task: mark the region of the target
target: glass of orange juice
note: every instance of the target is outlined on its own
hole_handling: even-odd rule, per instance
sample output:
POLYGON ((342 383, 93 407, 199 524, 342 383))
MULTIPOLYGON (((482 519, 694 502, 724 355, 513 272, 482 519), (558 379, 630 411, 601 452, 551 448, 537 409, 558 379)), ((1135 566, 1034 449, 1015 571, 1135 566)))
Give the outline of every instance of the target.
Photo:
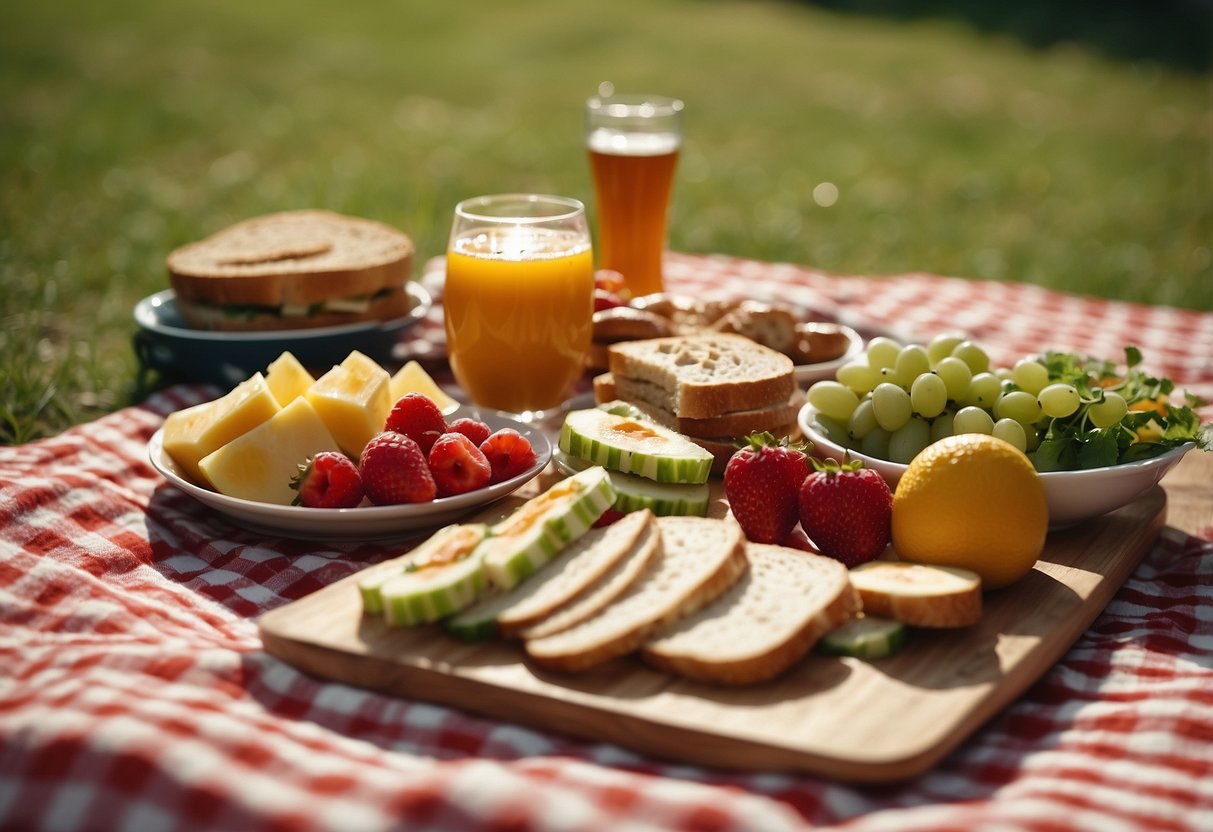
POLYGON ((584 369, 591 341, 594 279, 591 240, 583 203, 566 197, 526 194, 501 194, 466 199, 456 206, 446 257, 446 274, 443 298, 448 355, 456 379, 476 405, 510 412, 527 421, 539 420, 560 408, 584 369))
POLYGON ((662 261, 666 244, 668 209, 677 159, 681 145, 683 102, 673 97, 614 95, 610 85, 603 85, 598 96, 589 98, 586 105, 586 138, 597 201, 600 267, 622 273, 626 292, 633 297, 663 291, 662 261))

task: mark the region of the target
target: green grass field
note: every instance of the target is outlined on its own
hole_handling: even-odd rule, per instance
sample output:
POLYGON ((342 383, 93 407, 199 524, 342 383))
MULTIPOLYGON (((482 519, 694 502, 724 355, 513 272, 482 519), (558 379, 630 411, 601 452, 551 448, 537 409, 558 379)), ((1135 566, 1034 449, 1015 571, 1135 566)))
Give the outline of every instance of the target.
POLYGON ((687 133, 672 210, 671 248, 796 262, 838 272, 875 275, 920 270, 976 278, 1013 280, 1149 303, 1213 310, 1213 86, 1210 82, 1211 6, 1200 2, 1024 4, 847 2, 716 2, 622 0, 430 3, 195 0, 48 3, 0 4, 0 443, 26 442, 134 401, 165 379, 141 376, 130 347, 135 301, 168 285, 163 260, 173 247, 255 214, 297 207, 324 207, 392 222, 415 238, 422 260, 442 252, 454 202, 478 193, 520 190, 559 192, 593 202, 581 134, 581 102, 605 80, 620 89, 679 94, 687 103, 687 133), (838 190, 833 204, 817 204, 813 191, 824 182, 838 190))

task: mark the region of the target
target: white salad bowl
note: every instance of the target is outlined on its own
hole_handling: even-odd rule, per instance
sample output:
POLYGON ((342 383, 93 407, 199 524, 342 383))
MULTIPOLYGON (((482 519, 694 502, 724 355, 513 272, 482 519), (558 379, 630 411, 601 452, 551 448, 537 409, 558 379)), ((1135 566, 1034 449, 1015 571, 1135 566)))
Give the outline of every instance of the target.
MULTIPOLYGON (((1111 466, 1075 471, 1047 472, 1039 475, 1045 487, 1051 529, 1066 527, 1120 508, 1132 502, 1159 482, 1196 443, 1187 443, 1150 459, 1111 466)), ((839 445, 813 427, 814 408, 806 403, 798 415, 799 426, 805 437, 812 442, 815 455, 841 462, 845 459, 859 459, 867 467, 878 471, 893 489, 908 466, 866 455, 839 445)))

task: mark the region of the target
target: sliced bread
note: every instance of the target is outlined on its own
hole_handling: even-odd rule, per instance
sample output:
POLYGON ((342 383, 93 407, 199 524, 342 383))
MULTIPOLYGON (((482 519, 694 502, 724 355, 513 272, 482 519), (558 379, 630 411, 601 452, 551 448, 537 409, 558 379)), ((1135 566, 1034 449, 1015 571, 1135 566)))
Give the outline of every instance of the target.
POLYGON ((625 379, 616 380, 611 373, 595 376, 593 383, 596 400, 599 404, 620 399, 632 404, 655 421, 690 438, 713 439, 727 437, 742 437, 756 432, 769 431, 773 433, 796 423, 798 413, 804 403, 804 395, 798 390, 782 402, 759 408, 719 413, 703 418, 680 417, 659 403, 666 398, 663 390, 648 382, 625 379))
POLYGON ((300 210, 269 214, 235 224, 205 239, 173 250, 166 260, 171 282, 179 300, 225 306, 244 305, 265 307, 304 306, 338 297, 371 297, 381 290, 400 290, 411 273, 415 248, 409 236, 382 223, 321 210, 300 210))
POLYGON ((835 560, 784 547, 747 543, 744 548, 751 568, 734 586, 711 604, 657 632, 642 648, 642 657, 655 667, 697 680, 736 685, 759 683, 783 673, 804 657, 818 639, 858 612, 859 598, 849 582, 847 568, 835 560))
POLYGON ((664 392, 663 402, 655 402, 678 417, 705 419, 724 413, 757 409, 788 402, 796 388, 793 363, 787 356, 735 334, 715 333, 626 342, 612 345, 609 351, 609 367, 617 385, 626 380, 645 382, 664 392))
POLYGON ((860 595, 865 613, 894 619, 907 625, 928 628, 950 628, 972 626, 980 621, 983 611, 981 578, 974 572, 959 568, 894 561, 875 560, 855 567, 851 572, 851 581, 860 595))
POLYGON ((653 564, 613 602, 593 616, 555 634, 525 640, 527 655, 540 666, 567 672, 585 670, 636 650, 657 629, 695 611, 717 597, 740 578, 747 566, 740 528, 732 521, 693 517, 661 517, 656 520, 661 535, 662 551, 653 564))
POLYGON ((482 637, 494 634, 510 637, 546 618, 579 596, 639 547, 642 540, 651 541, 656 538, 654 516, 650 511, 631 513, 609 526, 592 529, 570 544, 555 558, 547 563, 535 574, 518 584, 511 590, 484 598, 456 616, 448 624, 448 629, 463 638, 482 637))

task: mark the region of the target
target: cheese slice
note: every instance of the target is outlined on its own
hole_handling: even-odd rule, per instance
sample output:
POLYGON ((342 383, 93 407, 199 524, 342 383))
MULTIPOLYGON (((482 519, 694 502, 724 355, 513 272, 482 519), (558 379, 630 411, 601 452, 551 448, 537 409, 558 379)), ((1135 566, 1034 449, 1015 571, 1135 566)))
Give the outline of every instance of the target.
POLYGON ((295 356, 290 351, 285 351, 267 367, 266 381, 280 407, 284 407, 297 397, 305 394, 315 380, 309 371, 305 369, 295 356))
POLYGON ((163 448, 190 480, 201 486, 211 485, 198 465, 201 459, 269 419, 279 410, 279 406, 263 374, 257 373, 220 398, 175 412, 168 417, 163 428, 163 448))
POLYGON ((382 431, 393 402, 390 392, 390 376, 376 361, 355 350, 340 364, 333 367, 310 386, 305 395, 336 439, 342 450, 354 459, 358 459, 368 441, 382 431))

